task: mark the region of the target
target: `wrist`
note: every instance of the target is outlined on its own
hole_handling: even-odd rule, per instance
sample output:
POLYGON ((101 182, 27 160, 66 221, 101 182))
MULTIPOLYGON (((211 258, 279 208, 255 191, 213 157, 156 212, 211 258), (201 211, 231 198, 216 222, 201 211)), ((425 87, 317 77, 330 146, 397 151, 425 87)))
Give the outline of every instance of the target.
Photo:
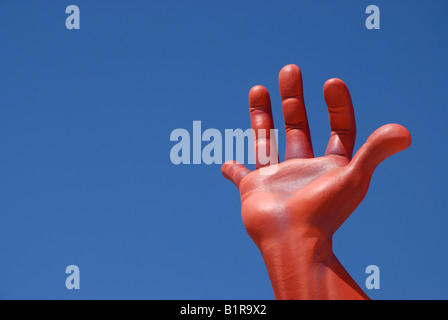
POLYGON ((274 292, 275 299, 298 299, 369 299, 365 294, 342 266, 334 254, 332 248, 332 237, 323 235, 291 236, 286 235, 274 241, 265 241, 258 245, 264 259, 274 292))

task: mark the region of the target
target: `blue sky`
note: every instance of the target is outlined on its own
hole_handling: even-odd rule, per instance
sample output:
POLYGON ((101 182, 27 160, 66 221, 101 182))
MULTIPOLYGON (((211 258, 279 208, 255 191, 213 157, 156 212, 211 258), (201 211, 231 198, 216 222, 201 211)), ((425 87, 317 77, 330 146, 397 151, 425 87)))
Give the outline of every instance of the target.
POLYGON ((187 1, 0 1, 0 299, 273 299, 273 295, 261 255, 246 233, 242 223, 238 190, 220 175, 220 165, 172 165, 169 155, 174 143, 169 140, 172 130, 182 127, 192 132, 193 120, 202 121, 202 129, 250 128, 247 95, 252 85, 261 84, 270 90, 281 155, 285 149, 283 123, 277 78, 283 65, 294 63, 302 69, 306 104, 315 154, 324 154, 330 131, 322 87, 329 77, 343 78, 351 92, 357 123, 356 151, 375 129, 386 123, 399 123, 409 128, 413 141, 411 147, 387 160, 378 167, 365 200, 334 236, 334 253, 361 287, 374 299, 447 299, 447 256, 446 141, 448 49, 445 1, 187 1), (81 268, 81 290, 70 291, 65 288, 65 267, 74 264, 81 268), (365 290, 365 268, 373 263, 381 269, 381 290, 365 290), (81 30, 67 30, 65 8, 72 3, 80 6, 81 30), (372 3, 381 9, 381 30, 367 30, 365 8, 372 3))

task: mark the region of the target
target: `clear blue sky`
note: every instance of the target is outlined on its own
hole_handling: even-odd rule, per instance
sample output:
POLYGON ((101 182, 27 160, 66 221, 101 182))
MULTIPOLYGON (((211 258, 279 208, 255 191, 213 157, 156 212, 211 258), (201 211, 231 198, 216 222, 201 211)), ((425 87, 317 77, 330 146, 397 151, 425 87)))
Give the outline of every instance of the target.
POLYGON ((270 90, 281 153, 284 149, 284 131, 277 79, 280 68, 293 62, 302 69, 307 110, 316 155, 323 155, 329 136, 328 116, 322 93, 323 83, 334 76, 346 81, 354 102, 358 133, 356 150, 379 125, 399 122, 411 131, 413 142, 409 149, 392 157, 378 167, 365 200, 334 237, 334 252, 355 280, 364 288, 365 268, 373 263, 381 269, 381 290, 365 290, 374 299, 447 299, 447 224, 447 152, 446 133, 448 113, 448 45, 446 17, 447 1, 185 1, 24 1, 0 0, 0 299, 273 299, 273 295, 261 255, 246 233, 241 220, 238 190, 221 176, 219 165, 173 165, 170 161, 170 132, 178 127, 192 130, 192 121, 201 120, 203 129, 248 128, 250 123, 246 96, 253 85, 262 84, 270 90), (68 291, 65 287, 65 267, 74 263, 81 268, 81 291, 68 291), (369 31, 365 26, 365 8, 374 3, 381 9, 381 29, 369 31), (65 8, 74 3, 81 9, 81 30, 67 30, 65 8))

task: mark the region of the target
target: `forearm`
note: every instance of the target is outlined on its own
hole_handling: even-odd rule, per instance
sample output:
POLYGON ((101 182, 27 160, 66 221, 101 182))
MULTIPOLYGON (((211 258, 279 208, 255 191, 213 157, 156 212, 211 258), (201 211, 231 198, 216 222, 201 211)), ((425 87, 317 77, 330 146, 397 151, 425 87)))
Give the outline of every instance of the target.
POLYGON ((296 238, 290 238, 286 237, 280 241, 265 242, 259 247, 264 258, 276 299, 285 299, 289 300, 298 299, 307 299, 338 300, 347 299, 351 300, 360 299, 369 299, 368 297, 350 276, 340 263, 333 253, 331 238, 328 240, 318 237, 296 238))

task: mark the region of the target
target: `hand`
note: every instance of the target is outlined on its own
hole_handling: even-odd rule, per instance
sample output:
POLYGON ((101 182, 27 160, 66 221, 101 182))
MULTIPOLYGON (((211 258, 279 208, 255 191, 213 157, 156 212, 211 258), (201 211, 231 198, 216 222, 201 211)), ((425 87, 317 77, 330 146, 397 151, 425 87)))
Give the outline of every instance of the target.
POLYGON ((242 219, 248 233, 260 250, 266 262, 276 298, 294 299, 299 298, 368 298, 342 267, 332 253, 331 240, 334 233, 362 201, 367 192, 372 174, 377 165, 388 157, 410 146, 411 138, 407 129, 397 124, 388 124, 376 130, 352 159, 356 133, 355 118, 350 94, 344 82, 338 79, 329 79, 324 86, 324 96, 328 107, 331 130, 331 136, 324 156, 315 158, 313 151, 303 96, 301 69, 294 65, 287 65, 280 71, 279 82, 286 132, 286 148, 285 161, 277 165, 278 159, 274 138, 268 134, 264 136, 259 129, 274 129, 269 94, 263 86, 254 86, 249 93, 249 105, 255 146, 256 170, 252 172, 241 164, 231 161, 225 163, 222 167, 222 174, 239 188, 242 202, 242 219), (274 151, 267 155, 268 163, 260 162, 261 146, 274 151), (260 169, 275 164, 272 174, 264 173, 260 169), (323 278, 316 273, 317 268, 324 274, 323 278), (328 289, 331 283, 335 285, 335 289, 328 289), (331 274, 336 274, 336 280, 331 274))

